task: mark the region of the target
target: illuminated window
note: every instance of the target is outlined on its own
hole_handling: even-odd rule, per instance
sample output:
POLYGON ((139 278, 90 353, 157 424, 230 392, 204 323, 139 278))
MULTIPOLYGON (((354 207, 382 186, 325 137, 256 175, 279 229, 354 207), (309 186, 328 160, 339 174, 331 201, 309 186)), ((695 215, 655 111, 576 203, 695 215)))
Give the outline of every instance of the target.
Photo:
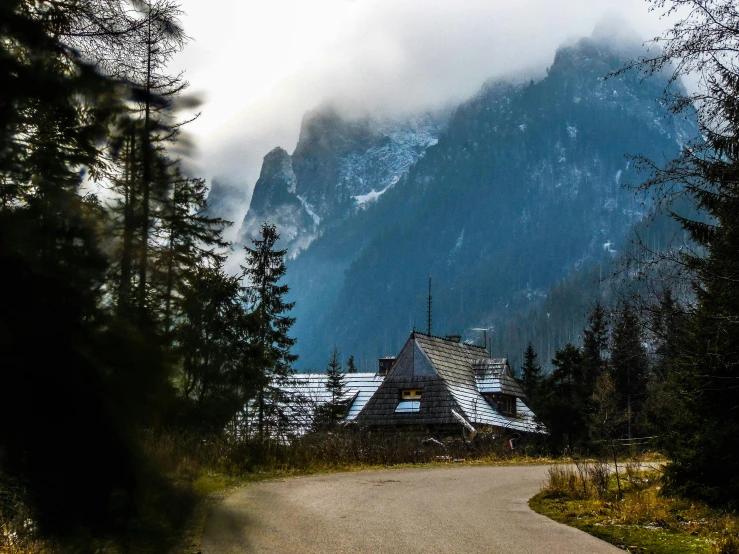
POLYGON ((404 400, 417 400, 421 398, 422 394, 422 389, 403 389, 400 397, 404 400))

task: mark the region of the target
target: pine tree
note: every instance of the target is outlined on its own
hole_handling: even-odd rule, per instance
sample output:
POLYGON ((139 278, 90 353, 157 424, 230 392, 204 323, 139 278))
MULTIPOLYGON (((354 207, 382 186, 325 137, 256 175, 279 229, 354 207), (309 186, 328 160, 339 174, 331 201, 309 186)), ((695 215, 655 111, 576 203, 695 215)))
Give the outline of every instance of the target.
POLYGON ((258 422, 258 432, 261 439, 265 437, 264 431, 269 418, 279 416, 279 403, 282 393, 280 388, 292 373, 291 365, 298 358, 289 351, 296 341, 287 335, 295 319, 285 315, 295 305, 284 301, 284 296, 290 291, 287 285, 279 283, 286 273, 284 258, 287 250, 275 250, 274 246, 279 239, 275 226, 265 222, 262 226, 261 239, 252 239, 253 247, 246 247, 245 265, 241 266, 246 283, 245 288, 245 302, 252 310, 255 319, 254 330, 254 341, 259 347, 259 354, 254 361, 260 375, 260 381, 256 399, 258 422))
POLYGON ((588 326, 583 333, 583 369, 585 384, 589 389, 593 390, 598 377, 607 369, 607 361, 609 337, 608 321, 606 313, 601 303, 597 301, 588 318, 588 326))
POLYGON ((327 378, 326 389, 330 392, 331 398, 329 405, 329 418, 332 425, 339 419, 343 418, 345 414, 345 407, 339 402, 343 395, 346 384, 346 379, 336 345, 335 344, 326 368, 327 378))
POLYGON ((734 444, 739 430, 739 397, 736 392, 739 375, 739 199, 739 31, 739 6, 732 0, 649 0, 665 12, 680 14, 679 18, 659 41, 661 47, 654 56, 634 62, 632 66, 650 72, 668 71, 673 81, 685 75, 700 84, 691 94, 677 94, 674 110, 684 109, 697 115, 701 135, 681 150, 680 155, 663 167, 642 158, 641 165, 653 174, 642 186, 662 201, 699 248, 681 250, 680 265, 688 270, 696 301, 681 323, 677 346, 671 354, 670 376, 672 416, 666 439, 667 453, 672 462, 665 468, 667 489, 733 507, 739 506, 739 457, 734 444), (701 217, 688 219, 673 208, 678 200, 685 197, 691 200, 701 217))
POLYGON ((531 407, 535 406, 537 402, 542 380, 542 369, 538 360, 538 356, 533 347, 530 341, 524 353, 524 362, 521 369, 522 379, 522 386, 531 407))
POLYGON ((170 332, 174 319, 177 315, 179 300, 190 285, 190 277, 193 271, 199 271, 204 265, 218 269, 225 260, 225 251, 228 246, 222 235, 223 228, 229 223, 217 218, 207 216, 207 191, 204 180, 184 177, 175 167, 172 182, 171 196, 164 207, 161 222, 161 227, 166 243, 157 257, 157 268, 161 274, 159 295, 162 299, 162 317, 165 336, 170 332))
POLYGON ((572 452, 575 447, 583 446, 587 437, 586 415, 587 393, 583 386, 582 359, 580 351, 573 345, 568 343, 565 347, 557 351, 552 362, 555 368, 549 376, 544 385, 545 395, 541 400, 540 417, 548 430, 554 447, 559 449, 564 445, 572 452))
MULTIPOLYGON (((76 20, 84 10, 100 8, 100 3, 55 3, 12 0, 0 4, 0 255, 5 287, 9 293, 0 312, 0 326, 3 330, 0 369, 5 389, 15 396, 0 403, 0 448, 3 453, 3 471, 23 481, 33 498, 35 524, 43 532, 68 532, 81 526, 97 531, 131 513, 137 482, 135 432, 154 422, 158 406, 167 404, 169 389, 164 366, 155 345, 144 335, 116 320, 108 309, 108 265, 100 231, 107 224, 105 207, 92 195, 83 192, 83 181, 99 179, 106 164, 103 141, 124 111, 124 100, 119 95, 117 85, 98 72, 64 38, 78 28, 76 20), (109 470, 90 480, 95 464, 103 463, 109 470)), ((109 30, 94 17, 86 32, 104 36, 109 30)))
POLYGON ((202 266, 190 273, 187 287, 182 290, 180 321, 175 329, 175 351, 182 363, 182 382, 183 392, 190 405, 189 424, 203 431, 219 433, 248 400, 258 381, 259 375, 253 373, 252 357, 255 349, 250 340, 251 323, 249 314, 244 311, 242 300, 243 291, 238 278, 225 275, 220 266, 212 267, 202 266))
POLYGON ((355 358, 354 355, 350 355, 350 356, 347 361, 347 373, 357 373, 358 369, 355 362, 355 358))
POLYGON ((612 335, 611 358, 611 368, 615 391, 619 398, 619 405, 626 415, 626 433, 629 438, 640 433, 636 422, 646 399, 646 387, 649 375, 649 362, 643 342, 640 322, 634 311, 628 304, 624 302, 618 311, 612 335))

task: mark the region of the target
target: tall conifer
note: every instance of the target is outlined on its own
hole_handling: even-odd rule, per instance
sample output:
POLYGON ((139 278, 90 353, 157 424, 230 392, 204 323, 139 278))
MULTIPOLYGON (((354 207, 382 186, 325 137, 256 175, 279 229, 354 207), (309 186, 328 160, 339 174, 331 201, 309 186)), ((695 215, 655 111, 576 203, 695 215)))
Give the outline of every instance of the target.
POLYGON ((626 432, 629 437, 640 434, 636 423, 646 398, 646 390, 649 373, 649 360, 643 342, 641 327, 638 317, 630 306, 624 302, 618 311, 612 335, 611 358, 611 368, 615 391, 618 396, 620 408, 626 415, 626 432))
POLYGON ((538 360, 538 356, 533 347, 530 341, 524 354, 524 362, 521 369, 522 377, 522 387, 530 403, 536 404, 540 390, 542 378, 541 374, 542 370, 541 366, 538 360))
POLYGON ((245 263, 242 267, 245 284, 245 301, 252 311, 255 319, 254 326, 254 341, 260 348, 258 356, 253 360, 262 379, 256 397, 259 437, 264 438, 265 427, 270 417, 279 415, 280 385, 284 384, 292 372, 291 364, 298 359, 290 350, 297 340, 288 336, 289 331, 295 320, 286 315, 295 304, 284 301, 284 296, 289 292, 289 286, 280 283, 286 272, 284 260, 287 250, 275 250, 275 245, 279 237, 275 226, 266 222, 262 225, 261 238, 251 240, 254 246, 245 248, 245 263))
POLYGON ((335 344, 326 368, 327 374, 327 379, 326 388, 331 395, 330 406, 329 405, 330 422, 333 424, 344 416, 344 408, 339 401, 343 395, 346 384, 346 379, 336 345, 335 344))
POLYGON ((585 380, 585 384, 590 390, 594 390, 597 379, 606 370, 609 341, 609 332, 607 315, 600 301, 597 301, 588 318, 588 326, 583 333, 583 375, 585 380))
POLYGON ((674 391, 670 403, 674 408, 666 442, 670 462, 665 471, 668 486, 673 490, 718 503, 739 507, 739 459, 734 445, 739 431, 739 397, 736 393, 739 380, 739 200, 739 7, 734 0, 649 0, 655 7, 679 18, 672 27, 656 40, 660 46, 653 57, 642 58, 631 65, 651 73, 667 71, 673 81, 687 75, 699 85, 689 94, 671 91, 675 110, 683 109, 698 116, 700 135, 682 149, 679 157, 663 166, 642 159, 641 164, 653 173, 643 186, 667 204, 670 211, 698 247, 693 252, 682 248, 680 265, 689 269, 697 304, 684 316, 677 351, 673 351, 670 378, 674 391), (686 218, 669 203, 683 197, 689 198, 700 213, 700 218, 686 218))

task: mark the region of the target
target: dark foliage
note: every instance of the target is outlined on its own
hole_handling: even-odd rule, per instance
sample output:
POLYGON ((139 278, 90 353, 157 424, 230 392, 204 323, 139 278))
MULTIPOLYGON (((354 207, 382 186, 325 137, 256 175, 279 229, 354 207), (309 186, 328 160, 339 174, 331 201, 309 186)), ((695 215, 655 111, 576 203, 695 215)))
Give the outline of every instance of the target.
POLYGON ((543 378, 541 365, 538 360, 538 356, 530 342, 524 354, 524 362, 521 368, 521 381, 522 387, 530 403, 530 407, 536 405, 540 394, 540 390, 543 378))
POLYGON ((647 385, 649 378, 649 362, 643 342, 640 320, 628 304, 622 304, 617 313, 613 331, 610 364, 615 393, 617 395, 619 408, 626 414, 626 433, 628 437, 637 436, 641 434, 637 423, 646 399, 647 385))
POLYGON ((284 260, 286 251, 274 249, 279 238, 275 226, 265 222, 262 227, 261 238, 253 240, 253 247, 245 247, 245 264, 242 268, 243 276, 246 281, 244 297, 246 304, 252 311, 252 315, 255 319, 254 342, 258 349, 253 361, 256 366, 259 380, 256 384, 256 404, 259 436, 264 439, 266 427, 277 422, 281 417, 280 411, 281 386, 292 372, 291 364, 298 358, 290 352, 297 340, 287 335, 295 319, 286 315, 293 307, 294 303, 285 302, 284 298, 289 290, 288 285, 279 283, 287 271, 284 260))
POLYGON ((598 300, 588 318, 588 326, 583 332, 583 368, 585 384, 588 388, 593 389, 598 378, 607 368, 607 359, 609 332, 607 315, 602 304, 598 300))
POLYGON ((567 344, 562 349, 558 350, 552 362, 555 368, 548 378, 545 384, 544 396, 541 401, 539 416, 547 426, 553 448, 558 451, 566 446, 571 453, 575 447, 580 448, 586 445, 587 435, 587 429, 586 420, 588 391, 584 385, 582 361, 582 356, 579 350, 572 344, 567 344))
POLYGON ((185 44, 177 5, 171 2, 134 2, 134 7, 116 0, 59 3, 12 0, 0 3, 0 261, 5 299, 0 310, 0 480, 15 483, 21 503, 29 508, 34 530, 44 535, 90 537, 85 549, 94 550, 95 538, 108 537, 137 551, 123 536, 137 532, 146 535, 150 549, 175 525, 183 524, 193 498, 162 475, 164 468, 146 441, 175 425, 190 435, 219 434, 271 375, 289 373, 291 339, 276 337, 292 323, 282 313, 291 306, 278 301, 287 288, 270 288, 285 272, 269 257, 260 290, 277 294, 278 302, 263 294, 250 314, 240 280, 225 275, 221 265, 227 245, 220 234, 226 222, 206 215, 205 182, 187 176, 165 148, 177 139, 180 124, 174 122, 175 101, 185 85, 180 77, 163 74, 167 60, 185 44), (179 506, 161 529, 155 521, 168 501, 179 506), (86 191, 106 188, 105 203, 86 191))
MULTIPOLYGON (((701 136, 663 167, 642 158, 642 165, 653 173, 643 186, 657 196, 689 235, 696 248, 683 250, 678 261, 689 271, 696 301, 672 328, 670 341, 661 345, 667 365, 660 371, 668 377, 671 415, 665 446, 672 462, 665 470, 668 487, 691 496, 736 507, 739 496, 739 457, 736 452, 735 438, 739 430, 739 402, 736 393, 739 376, 739 243, 739 100, 739 65, 737 55, 739 40, 739 7, 730 0, 653 0, 655 8, 677 12, 679 19, 660 41, 663 47, 655 57, 634 62, 634 66, 649 72, 668 71, 674 80, 688 73, 699 76, 700 85, 694 94, 675 98, 674 109, 678 111, 697 106, 701 136), (690 218, 675 208, 678 198, 691 201, 702 217, 690 218)), ((665 313, 669 319, 675 311, 667 305, 665 313)))

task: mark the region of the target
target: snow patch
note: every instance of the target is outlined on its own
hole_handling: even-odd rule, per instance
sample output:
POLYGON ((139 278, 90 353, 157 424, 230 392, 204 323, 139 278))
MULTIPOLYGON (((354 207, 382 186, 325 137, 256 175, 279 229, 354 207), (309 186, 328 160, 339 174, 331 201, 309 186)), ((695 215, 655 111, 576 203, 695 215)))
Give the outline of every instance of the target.
POLYGON ((367 205, 378 200, 380 196, 386 192, 390 188, 397 183, 400 177, 397 174, 386 187, 379 191, 373 190, 365 194, 352 196, 353 200, 354 200, 357 207, 362 209, 367 207, 367 205))
POLYGON ((299 195, 296 195, 298 199, 301 203, 303 207, 309 215, 313 220, 316 226, 320 225, 321 218, 313 211, 310 205, 304 198, 299 195))
POLYGON ((620 182, 622 174, 622 170, 620 169, 616 171, 615 177, 615 181, 616 185, 620 185, 620 182))
POLYGON ((519 125, 519 128, 522 132, 526 130, 527 126, 528 125, 524 123, 524 124, 519 125))
POLYGON ((456 242, 453 251, 457 251, 462 247, 464 238, 464 229, 463 229, 456 242))
POLYGON ((567 132, 570 138, 572 139, 576 138, 577 134, 578 131, 576 126, 567 125, 567 132))

